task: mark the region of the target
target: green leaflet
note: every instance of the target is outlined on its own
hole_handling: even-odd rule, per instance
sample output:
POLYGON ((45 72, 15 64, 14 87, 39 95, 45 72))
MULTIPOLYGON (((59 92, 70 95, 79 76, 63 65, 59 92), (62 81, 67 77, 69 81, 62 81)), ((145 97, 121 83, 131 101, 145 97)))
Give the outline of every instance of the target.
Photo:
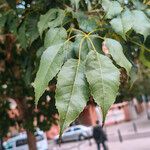
POLYGON ((78 11, 79 7, 80 0, 70 0, 72 6, 76 11, 77 9, 78 11))
POLYGON ((76 12, 72 12, 73 17, 77 19, 78 23, 79 22, 82 20, 88 19, 88 16, 82 11, 78 11, 76 12))
POLYGON ((45 37, 44 44, 45 48, 47 48, 52 45, 59 44, 65 42, 67 38, 67 34, 66 30, 62 27, 58 28, 50 28, 48 32, 47 32, 45 37))
POLYGON ((76 12, 73 14, 76 19, 77 19, 79 26, 79 28, 86 32, 90 32, 96 29, 97 27, 98 29, 98 26, 95 18, 91 18, 87 17, 87 15, 82 12, 76 12))
POLYGON ((11 8, 15 9, 16 7, 16 0, 6 0, 6 1, 9 5, 11 8))
POLYGON ((119 3, 124 4, 125 2, 125 0, 117 0, 119 3))
POLYGON ((24 21, 18 30, 18 37, 17 38, 20 43, 22 48, 25 49, 27 48, 28 44, 28 43, 27 39, 26 34, 21 34, 24 33, 25 33, 26 29, 26 22, 24 21))
POLYGON ((27 18, 26 23, 27 21, 26 28, 26 35, 30 44, 35 40, 38 38, 39 34, 37 26, 38 21, 39 17, 39 14, 34 12, 35 13, 30 13, 27 18))
POLYGON ((0 29, 4 27, 7 19, 5 14, 0 14, 0 29))
POLYGON ((88 11, 91 11, 92 9, 92 4, 91 0, 86 0, 87 8, 88 11))
POLYGON ((61 25, 64 19, 65 15, 64 11, 60 9, 51 9, 45 14, 40 16, 40 19, 38 23, 38 27, 40 35, 42 35, 43 31, 49 27, 53 27, 53 28, 61 25))
POLYGON ((145 11, 147 15, 148 16, 150 17, 150 9, 148 9, 145 11))
POLYGON ((150 20, 145 14, 145 13, 139 10, 133 10, 132 12, 133 18, 133 22, 132 20, 133 24, 133 28, 135 31, 136 32, 142 34, 144 37, 145 40, 149 34, 150 36, 150 20))
POLYGON ((51 81, 59 71, 64 61, 64 53, 63 44, 57 44, 59 45, 55 45, 51 46, 45 50, 41 57, 41 59, 39 69, 36 75, 35 81, 34 82, 35 98, 35 103, 37 104, 39 100, 40 96, 41 97, 45 90, 48 85, 49 81, 51 81))
POLYGON ((97 27, 98 29, 98 26, 94 18, 87 18, 89 19, 84 20, 86 19, 78 21, 79 22, 79 26, 82 30, 86 32, 90 32, 96 29, 97 27))
POLYGON ((70 41, 64 44, 66 45, 63 46, 64 52, 64 61, 65 63, 68 59, 73 58, 74 58, 73 44, 74 43, 70 41))
POLYGON ((105 41, 106 46, 109 50, 109 52, 112 56, 114 60, 115 60, 118 65, 126 69, 128 76, 129 74, 132 66, 131 64, 125 56, 123 52, 123 49, 120 43, 117 41, 116 40, 107 38, 105 41))
POLYGON ((135 10, 131 11, 128 9, 126 9, 121 15, 116 18, 115 18, 110 21, 110 23, 115 32, 122 36, 125 40, 126 38, 125 36, 127 32, 131 29, 132 29, 136 32, 143 35, 145 39, 146 39, 149 34, 150 36, 150 19, 145 15, 143 11, 139 10, 135 10))
POLYGON ((132 66, 130 73, 130 90, 132 88, 134 84, 138 79, 138 67, 134 66, 132 66))
POLYGON ((41 56, 43 53, 45 49, 44 45, 43 47, 41 47, 37 50, 36 55, 37 58, 41 58, 41 56))
POLYGON ((85 72, 87 79, 88 80, 92 96, 93 96, 96 103, 101 106, 103 114, 103 121, 104 123, 107 112, 110 107, 114 102, 116 98, 118 91, 119 87, 120 73, 118 69, 116 68, 108 57, 98 53, 95 51, 91 51, 87 56, 85 67, 85 72))
POLYGON ((135 8, 141 10, 143 10, 147 8, 147 6, 138 0, 131 0, 134 5, 135 8))
MULTIPOLYGON (((5 25, 9 27, 8 28, 9 32, 13 33, 16 37, 17 35, 18 27, 17 29, 18 25, 18 22, 19 20, 16 15, 14 11, 12 10, 8 11, 6 14, 7 20, 5 25)), ((23 21, 22 24, 25 24, 23 23, 27 21, 23 21)), ((26 32, 21 32, 24 33, 26 32)))
POLYGON ((119 2, 115 1, 106 0, 102 0, 102 6, 104 10, 106 13, 106 18, 110 19, 119 14, 120 14, 123 9, 120 4, 119 2))
POLYGON ((24 80, 26 87, 30 86, 31 82, 32 70, 31 64, 29 63, 26 70, 24 77, 24 80))
POLYGON ((54 27, 61 26, 65 17, 65 11, 60 9, 58 9, 56 15, 56 19, 52 21, 48 22, 48 27, 54 27))
POLYGON ((146 66, 150 68, 150 52, 145 50, 142 46, 140 54, 140 61, 146 66))
POLYGON ((131 11, 128 9, 126 9, 121 15, 116 18, 112 19, 110 22, 111 25, 115 32, 122 36, 125 40, 126 38, 126 36, 125 36, 128 31, 132 28, 133 24, 132 22, 133 20, 131 11))
POLYGON ((58 75, 58 79, 56 91, 56 105, 59 112, 60 120, 60 125, 61 129, 60 134, 61 135, 65 128, 69 126, 69 124, 75 120, 79 115, 82 111, 86 105, 86 104, 89 99, 89 95, 88 84, 85 77, 84 72, 84 66, 83 64, 78 62, 78 60, 73 59, 69 59, 64 65, 58 75))

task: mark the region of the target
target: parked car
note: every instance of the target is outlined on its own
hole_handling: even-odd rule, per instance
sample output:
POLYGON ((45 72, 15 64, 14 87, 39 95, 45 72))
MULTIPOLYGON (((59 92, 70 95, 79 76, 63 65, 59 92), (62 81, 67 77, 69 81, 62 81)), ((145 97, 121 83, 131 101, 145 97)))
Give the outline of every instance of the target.
MULTIPOLYGON (((69 141, 80 140, 78 141, 83 140, 89 138, 93 137, 92 136, 92 127, 88 127, 81 125, 74 125, 76 126, 72 126, 67 129, 62 135, 61 142, 67 142, 69 141)), ((59 141, 59 135, 57 135, 54 139, 56 142, 57 144, 59 141)))
MULTIPOLYGON (((16 136, 11 138, 7 141, 3 143, 4 149, 7 150, 28 150, 27 137, 27 136, 26 132, 22 132, 24 133, 21 133, 16 136)), ((42 131, 37 131, 35 134, 37 145, 37 150, 48 150, 48 145, 46 136, 44 132, 42 131)))

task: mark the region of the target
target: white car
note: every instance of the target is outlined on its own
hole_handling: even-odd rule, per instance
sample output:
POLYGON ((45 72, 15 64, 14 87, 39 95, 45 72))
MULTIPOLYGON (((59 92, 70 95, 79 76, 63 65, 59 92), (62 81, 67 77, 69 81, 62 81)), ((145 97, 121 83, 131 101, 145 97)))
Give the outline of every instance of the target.
MULTIPOLYGON (((27 136, 26 132, 22 132, 24 133, 21 133, 14 137, 9 139, 9 140, 3 143, 3 145, 5 150, 28 150, 27 137, 27 136)), ((37 146, 37 150, 48 150, 48 145, 46 136, 44 132, 42 131, 37 131, 35 134, 36 139, 37 143, 36 142, 37 146)))
MULTIPOLYGON (((75 125, 77 126, 72 126, 67 129, 62 135, 61 142, 64 142, 78 140, 83 140, 89 138, 93 137, 92 136, 92 127, 88 127, 81 125, 75 125)), ((59 141, 59 135, 58 135, 53 139, 58 143, 59 141)))

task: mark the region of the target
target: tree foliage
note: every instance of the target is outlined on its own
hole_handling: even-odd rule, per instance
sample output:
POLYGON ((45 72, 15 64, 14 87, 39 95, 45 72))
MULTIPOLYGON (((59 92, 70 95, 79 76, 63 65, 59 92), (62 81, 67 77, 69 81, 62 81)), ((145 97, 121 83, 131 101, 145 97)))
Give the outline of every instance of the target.
MULTIPOLYGON (((149 66, 150 40, 150 12, 149 1, 131 0, 126 1, 122 0, 68 0, 55 0, 53 1, 43 0, 31 1, 22 1, 15 5, 10 1, 7 3, 13 8, 6 12, 4 8, 2 9, 0 25, 2 34, 10 33, 15 37, 16 50, 18 54, 27 53, 29 57, 33 56, 32 58, 33 67, 31 69, 31 62, 27 60, 25 66, 27 71, 23 73, 25 82, 29 88, 35 76, 35 80, 33 84, 35 93, 35 103, 37 105, 40 98, 46 90, 49 83, 53 78, 57 78, 56 93, 56 105, 60 115, 61 131, 63 131, 71 122, 77 118, 84 108, 88 100, 90 95, 92 95, 96 103, 102 107, 104 121, 109 108, 114 102, 119 90, 120 85, 132 78, 131 69, 137 57, 140 57, 141 62, 147 66, 149 66), (31 75, 31 71, 34 67, 34 71, 31 75), (125 76, 125 81, 123 77, 121 76, 125 76)), ((25 61, 25 57, 21 58, 25 61)))

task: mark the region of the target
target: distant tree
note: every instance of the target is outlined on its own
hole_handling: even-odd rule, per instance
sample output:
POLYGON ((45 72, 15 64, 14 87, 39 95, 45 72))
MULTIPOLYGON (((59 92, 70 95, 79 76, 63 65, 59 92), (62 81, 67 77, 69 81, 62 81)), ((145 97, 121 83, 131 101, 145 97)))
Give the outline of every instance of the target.
POLYGON ((101 106, 103 113, 103 122, 109 108, 114 102, 118 94, 119 88, 121 88, 129 81, 134 83, 134 74, 139 61, 148 67, 150 66, 149 56, 150 50, 150 5, 148 0, 113 0, 33 0, 6 0, 8 3, 2 0, 0 2, 0 84, 1 102, 10 97, 16 100, 21 116, 14 121, 20 122, 27 131, 30 150, 36 149, 34 136, 29 132, 34 130, 33 120, 44 114, 45 120, 43 124, 38 121, 37 127, 43 128, 44 124, 47 130, 56 119, 52 116, 57 113, 57 107, 60 117, 61 133, 71 122, 75 120, 85 107, 91 94, 96 103, 101 106), (34 97, 33 86, 35 93, 35 99, 34 97), (50 95, 50 102, 47 95, 50 95), (36 104, 38 109, 34 108, 36 104), (48 101, 45 101, 47 96, 48 101), (55 106, 55 98, 56 100, 56 107, 55 106))

